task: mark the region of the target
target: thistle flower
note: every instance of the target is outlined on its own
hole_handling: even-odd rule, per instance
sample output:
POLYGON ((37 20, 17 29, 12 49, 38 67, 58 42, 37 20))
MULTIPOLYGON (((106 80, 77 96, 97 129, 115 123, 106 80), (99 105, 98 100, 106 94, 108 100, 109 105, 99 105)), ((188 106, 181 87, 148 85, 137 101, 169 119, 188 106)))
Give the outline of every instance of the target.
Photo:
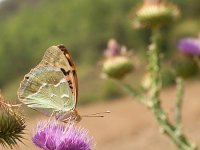
POLYGON ((104 61, 102 67, 102 71, 106 77, 109 77, 117 79, 123 78, 125 75, 133 70, 133 64, 131 60, 129 59, 128 55, 129 55, 125 47, 120 47, 116 40, 112 39, 111 39, 108 41, 107 48, 104 53, 106 59, 104 61))
POLYGON ((92 139, 89 137, 88 136, 88 132, 84 129, 79 127, 75 127, 74 124, 70 123, 66 126, 55 121, 51 122, 38 122, 36 132, 32 139, 35 145, 44 150, 91 150, 92 143, 92 139))
POLYGON ((110 39, 107 44, 107 48, 104 53, 105 57, 109 58, 110 57, 114 57, 120 55, 121 51, 121 49, 119 45, 115 39, 110 39))
POLYGON ((163 0, 144 0, 143 4, 139 6, 134 16, 134 18, 133 22, 135 27, 148 27, 159 26, 167 24, 171 22, 179 16, 179 12, 178 8, 174 5, 163 0))
POLYGON ((194 56, 199 56, 200 54, 200 39, 196 38, 184 38, 180 40, 178 44, 178 49, 182 52, 189 55, 194 56))
POLYGON ((11 149, 15 147, 15 148, 18 147, 17 142, 18 141, 23 142, 20 140, 24 137, 21 136, 24 134, 24 130, 26 126, 25 127, 25 122, 23 117, 20 113, 13 109, 12 105, 5 102, 4 98, 0 95, 0 144, 4 147, 10 147, 11 149))

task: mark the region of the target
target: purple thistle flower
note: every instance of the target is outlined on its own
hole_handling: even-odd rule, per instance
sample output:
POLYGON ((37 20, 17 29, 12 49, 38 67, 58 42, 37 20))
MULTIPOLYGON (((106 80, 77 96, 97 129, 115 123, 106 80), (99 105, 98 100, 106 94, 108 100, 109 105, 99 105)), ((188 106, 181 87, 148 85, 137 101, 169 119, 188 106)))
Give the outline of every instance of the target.
POLYGON ((75 127, 73 123, 66 124, 68 125, 66 126, 64 125, 54 121, 55 122, 38 122, 36 132, 32 139, 35 145, 44 150, 91 150, 92 140, 92 139, 88 137, 88 132, 84 129, 80 127, 75 127))
POLYGON ((200 40, 196 38, 183 38, 183 39, 179 41, 178 46, 179 50, 184 53, 191 55, 200 55, 200 40))
POLYGON ((112 57, 120 55, 121 51, 121 49, 119 45, 115 39, 110 39, 107 44, 107 48, 104 53, 105 56, 109 58, 110 57, 112 57))

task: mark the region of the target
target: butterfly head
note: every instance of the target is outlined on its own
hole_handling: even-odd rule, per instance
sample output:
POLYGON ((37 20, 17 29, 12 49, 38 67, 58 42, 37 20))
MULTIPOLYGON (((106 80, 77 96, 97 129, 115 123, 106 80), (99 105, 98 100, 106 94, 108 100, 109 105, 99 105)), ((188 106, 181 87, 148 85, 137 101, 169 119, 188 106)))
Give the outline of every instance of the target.
POLYGON ((57 117, 57 121, 58 120, 65 123, 72 122, 80 122, 82 118, 81 117, 76 110, 73 110, 65 112, 61 113, 58 114, 60 115, 57 115, 56 119, 57 117))

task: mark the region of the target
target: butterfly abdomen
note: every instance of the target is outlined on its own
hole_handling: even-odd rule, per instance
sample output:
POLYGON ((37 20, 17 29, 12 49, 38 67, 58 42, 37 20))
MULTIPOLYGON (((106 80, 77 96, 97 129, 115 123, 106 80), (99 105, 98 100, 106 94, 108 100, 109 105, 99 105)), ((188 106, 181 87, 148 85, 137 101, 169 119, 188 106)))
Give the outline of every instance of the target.
POLYGON ((81 121, 82 118, 81 117, 76 110, 72 110, 67 112, 60 111, 56 112, 55 115, 55 119, 65 123, 68 123, 73 121, 77 122, 81 121))

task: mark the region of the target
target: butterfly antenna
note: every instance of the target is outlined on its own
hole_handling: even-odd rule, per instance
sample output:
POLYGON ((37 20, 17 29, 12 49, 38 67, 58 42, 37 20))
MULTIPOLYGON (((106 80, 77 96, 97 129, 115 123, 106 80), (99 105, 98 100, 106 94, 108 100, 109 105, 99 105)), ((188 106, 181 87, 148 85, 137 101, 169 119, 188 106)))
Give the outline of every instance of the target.
POLYGON ((86 115, 81 115, 81 117, 103 117, 105 116, 100 114, 112 113, 110 111, 106 111, 104 112, 100 112, 92 114, 86 115))
POLYGON ((80 117, 105 117, 102 115, 94 115, 96 116, 92 115, 83 115, 80 117))

